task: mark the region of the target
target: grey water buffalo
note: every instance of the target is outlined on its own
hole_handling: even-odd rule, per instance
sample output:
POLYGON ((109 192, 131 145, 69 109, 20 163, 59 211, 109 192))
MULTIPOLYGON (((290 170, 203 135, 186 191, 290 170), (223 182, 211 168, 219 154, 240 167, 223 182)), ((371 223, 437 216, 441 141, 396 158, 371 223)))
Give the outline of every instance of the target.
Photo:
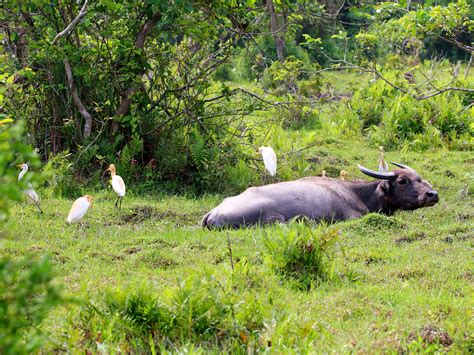
POLYGON ((405 165, 397 163, 391 163, 401 168, 391 172, 377 173, 358 164, 358 168, 365 174, 379 180, 371 182, 359 181, 344 181, 337 179, 321 177, 308 177, 297 180, 249 188, 239 195, 224 199, 222 203, 206 214, 202 221, 202 225, 209 228, 216 227, 227 227, 236 228, 246 226, 276 222, 284 222, 295 217, 306 217, 313 220, 332 222, 357 218, 371 212, 378 212, 390 215, 399 210, 411 210, 434 205, 439 201, 438 194, 428 182, 420 178, 416 171, 405 165))

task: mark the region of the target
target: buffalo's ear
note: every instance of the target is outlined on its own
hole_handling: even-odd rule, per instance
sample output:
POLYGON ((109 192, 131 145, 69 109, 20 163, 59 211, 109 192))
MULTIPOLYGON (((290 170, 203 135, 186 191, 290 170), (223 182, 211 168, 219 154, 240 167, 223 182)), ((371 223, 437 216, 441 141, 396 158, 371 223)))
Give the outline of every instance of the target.
POLYGON ((390 181, 386 180, 382 180, 378 187, 385 197, 386 196, 387 196, 390 190, 390 181))

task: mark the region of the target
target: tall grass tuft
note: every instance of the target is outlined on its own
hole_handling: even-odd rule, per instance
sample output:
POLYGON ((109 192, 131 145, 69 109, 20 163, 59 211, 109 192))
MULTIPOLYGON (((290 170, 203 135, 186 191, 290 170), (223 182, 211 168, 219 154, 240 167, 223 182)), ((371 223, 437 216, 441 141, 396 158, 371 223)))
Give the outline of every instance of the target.
POLYGON ((266 251, 266 258, 269 265, 275 272, 295 285, 298 289, 308 290, 318 285, 322 282, 328 281, 333 279, 335 275, 333 262, 335 251, 335 246, 338 240, 339 234, 338 228, 320 225, 315 229, 304 223, 295 221, 287 225, 277 225, 273 228, 266 231, 264 235, 263 240, 266 251))

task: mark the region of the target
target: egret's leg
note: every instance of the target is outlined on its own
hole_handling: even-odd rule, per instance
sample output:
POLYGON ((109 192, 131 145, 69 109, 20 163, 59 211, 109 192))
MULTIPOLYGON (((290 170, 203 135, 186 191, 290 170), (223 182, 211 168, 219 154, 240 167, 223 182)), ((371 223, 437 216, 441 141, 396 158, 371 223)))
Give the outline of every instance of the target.
POLYGON ((121 208, 123 197, 120 197, 119 210, 121 210, 121 208))
POLYGON ((40 213, 44 213, 43 212, 38 202, 34 200, 33 201, 38 209, 39 209, 40 213))
POLYGON ((120 196, 117 196, 117 198, 115 202, 115 208, 114 206, 115 210, 118 206, 118 204, 120 196))

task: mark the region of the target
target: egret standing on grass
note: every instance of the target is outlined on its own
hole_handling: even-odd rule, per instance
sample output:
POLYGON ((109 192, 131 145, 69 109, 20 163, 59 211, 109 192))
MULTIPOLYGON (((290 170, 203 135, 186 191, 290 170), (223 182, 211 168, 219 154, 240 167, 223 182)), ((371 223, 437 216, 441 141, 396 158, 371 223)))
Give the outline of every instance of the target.
POLYGON ((91 206, 93 198, 89 195, 85 195, 85 196, 79 198, 74 202, 70 211, 67 218, 67 223, 70 224, 73 222, 77 221, 81 227, 80 220, 83 218, 87 211, 90 206, 91 206))
POLYGON ((277 160, 276 155, 272 147, 262 147, 264 146, 260 147, 258 151, 262 156, 264 163, 265 167, 270 174, 271 176, 275 176, 277 168, 277 160))
POLYGON ((111 174, 112 178, 112 187, 117 194, 117 199, 115 203, 115 208, 117 208, 118 204, 120 200, 119 209, 121 209, 122 200, 125 195, 126 188, 123 180, 120 176, 116 175, 116 169, 114 164, 110 164, 108 170, 111 174))
MULTIPOLYGON (((25 195, 25 199, 30 201, 34 203, 37 207, 39 209, 40 213, 44 213, 40 207, 39 202, 39 198, 31 183, 28 182, 27 185, 28 189, 24 190, 25 195)), ((18 177, 18 181, 21 181, 28 170, 28 164, 24 163, 26 164, 17 165, 22 169, 18 177)))
POLYGON ((390 170, 389 169, 388 165, 384 158, 384 150, 383 146, 380 146, 379 148, 380 152, 380 156, 379 165, 378 171, 382 173, 386 173, 390 170))

